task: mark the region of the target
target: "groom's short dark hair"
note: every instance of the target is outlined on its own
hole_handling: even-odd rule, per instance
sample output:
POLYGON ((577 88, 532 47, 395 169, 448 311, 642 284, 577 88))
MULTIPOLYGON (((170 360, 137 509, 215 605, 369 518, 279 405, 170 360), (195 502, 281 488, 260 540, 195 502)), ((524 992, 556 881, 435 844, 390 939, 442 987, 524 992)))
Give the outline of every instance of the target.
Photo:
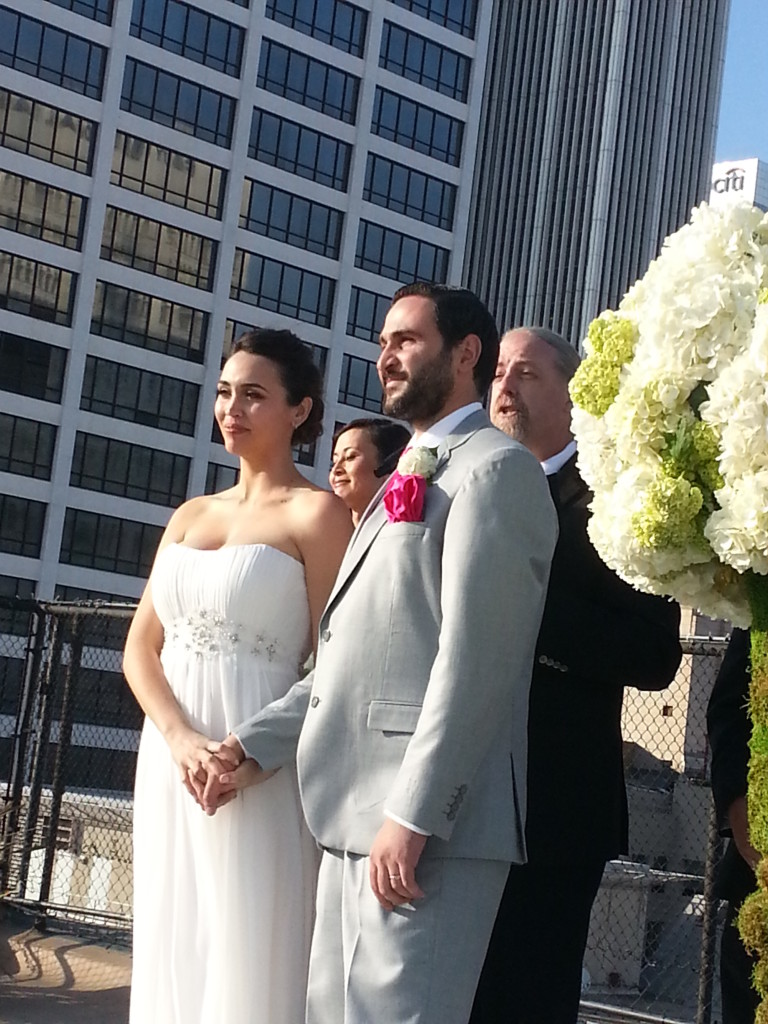
POLYGON ((430 282, 415 282, 401 287, 393 296, 392 305, 403 298, 413 296, 428 298, 433 302, 436 323, 445 345, 448 349, 452 348, 468 335, 474 333, 481 341, 481 353, 475 366, 473 375, 478 392, 481 396, 486 393, 493 379, 498 361, 499 345, 499 332, 492 315, 484 303, 472 292, 466 288, 430 282))

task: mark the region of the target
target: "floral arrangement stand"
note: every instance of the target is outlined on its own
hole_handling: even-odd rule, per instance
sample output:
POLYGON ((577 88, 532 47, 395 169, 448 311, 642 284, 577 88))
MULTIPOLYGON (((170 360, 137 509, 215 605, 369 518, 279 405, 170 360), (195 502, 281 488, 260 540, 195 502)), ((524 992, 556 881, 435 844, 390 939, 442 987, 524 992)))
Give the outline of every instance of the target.
POLYGON ((666 239, 659 256, 613 311, 604 311, 590 325, 584 347, 586 356, 570 385, 580 471, 594 494, 588 533, 604 562, 639 590, 671 597, 705 613, 751 629, 751 713, 753 723, 748 796, 750 839, 762 858, 758 870, 759 890, 744 905, 739 926, 746 945, 758 953, 754 982, 763 999, 756 1020, 768 1024, 768 216, 747 204, 701 205, 692 211, 690 222, 666 239))

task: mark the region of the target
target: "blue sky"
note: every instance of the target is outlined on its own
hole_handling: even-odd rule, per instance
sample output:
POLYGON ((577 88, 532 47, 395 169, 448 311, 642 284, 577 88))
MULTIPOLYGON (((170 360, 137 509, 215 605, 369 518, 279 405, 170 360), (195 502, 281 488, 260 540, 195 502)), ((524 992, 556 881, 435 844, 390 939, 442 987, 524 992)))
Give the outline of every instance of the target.
POLYGON ((716 145, 716 161, 756 157, 768 161, 768 27, 768 0, 731 0, 720 112, 716 145))

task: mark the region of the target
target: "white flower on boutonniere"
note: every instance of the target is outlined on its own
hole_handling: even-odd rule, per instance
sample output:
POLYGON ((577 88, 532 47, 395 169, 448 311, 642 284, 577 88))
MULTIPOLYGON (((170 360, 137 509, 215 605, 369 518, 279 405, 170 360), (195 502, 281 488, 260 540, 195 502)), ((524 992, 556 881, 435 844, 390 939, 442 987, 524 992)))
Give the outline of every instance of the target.
POLYGON ((421 476, 428 481, 435 473, 438 461, 436 449, 423 446, 418 446, 407 449, 401 456, 397 465, 397 472, 402 475, 416 475, 421 476))

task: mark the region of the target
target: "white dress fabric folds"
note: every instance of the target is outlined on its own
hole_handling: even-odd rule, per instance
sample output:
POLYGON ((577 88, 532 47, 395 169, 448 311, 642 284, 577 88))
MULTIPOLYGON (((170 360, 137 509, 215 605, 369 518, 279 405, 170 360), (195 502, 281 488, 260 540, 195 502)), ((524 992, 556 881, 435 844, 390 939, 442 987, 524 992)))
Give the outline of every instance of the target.
MULTIPOLYGON (((213 816, 208 818, 185 790, 166 744, 150 720, 146 720, 139 749, 134 806, 134 952, 130 1024, 299 1024, 303 1021, 308 957, 312 927, 317 851, 304 823, 294 770, 283 769, 263 784, 245 790, 213 816)), ((159 554, 151 579, 154 606, 166 632, 161 662, 173 691, 194 726, 213 739, 222 739, 235 726, 289 689, 308 650, 310 622, 303 566, 285 553, 263 544, 235 545, 209 551, 172 543, 159 554)))

